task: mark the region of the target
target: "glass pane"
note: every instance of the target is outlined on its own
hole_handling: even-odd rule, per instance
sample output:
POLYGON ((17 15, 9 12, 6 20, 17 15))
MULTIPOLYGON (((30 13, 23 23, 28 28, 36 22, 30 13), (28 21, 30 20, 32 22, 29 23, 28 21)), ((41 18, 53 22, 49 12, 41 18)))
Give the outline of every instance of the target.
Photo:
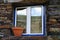
POLYGON ((24 8, 17 10, 17 21, 16 19, 17 23, 16 25, 19 27, 25 28, 24 33, 26 33, 26 17, 27 19, 26 9, 22 9, 24 8))
POLYGON ((41 9, 43 8, 39 7, 32 7, 31 10, 31 33, 42 33, 42 15, 41 11, 43 11, 41 9))

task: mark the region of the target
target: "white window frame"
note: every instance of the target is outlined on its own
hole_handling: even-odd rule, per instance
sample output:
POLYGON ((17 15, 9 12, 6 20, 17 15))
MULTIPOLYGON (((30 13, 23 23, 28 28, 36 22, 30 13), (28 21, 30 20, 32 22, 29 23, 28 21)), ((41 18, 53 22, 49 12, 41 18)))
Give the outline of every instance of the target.
MULTIPOLYGON (((42 15, 42 33, 30 33, 31 23, 31 17, 30 12, 31 14, 30 9, 30 8, 35 6, 32 6, 27 8, 27 20, 26 29, 26 33, 23 33, 23 35, 43 35, 45 31, 44 30, 44 8, 45 7, 41 6, 40 5, 42 11, 42 13, 41 11, 42 15), (28 14, 28 12, 29 12, 29 13, 28 14)), ((26 7, 17 7, 15 10, 15 27, 17 23, 16 22, 17 17, 16 19, 17 15, 16 13, 18 12, 16 12, 17 10, 17 8, 24 8, 26 7)), ((37 8, 38 7, 40 6, 38 6, 36 6, 37 8)))

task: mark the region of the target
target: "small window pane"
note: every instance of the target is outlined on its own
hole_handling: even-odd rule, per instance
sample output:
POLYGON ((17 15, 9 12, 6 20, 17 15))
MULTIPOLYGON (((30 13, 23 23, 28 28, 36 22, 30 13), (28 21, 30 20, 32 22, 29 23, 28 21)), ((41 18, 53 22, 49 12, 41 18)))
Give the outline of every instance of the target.
POLYGON ((42 33, 42 15, 41 10, 42 12, 41 7, 32 7, 31 10, 31 33, 42 33))
POLYGON ((17 20, 15 21, 17 21, 16 25, 19 27, 25 28, 24 33, 26 33, 26 17, 27 19, 26 9, 20 9, 18 10, 17 11, 17 20))

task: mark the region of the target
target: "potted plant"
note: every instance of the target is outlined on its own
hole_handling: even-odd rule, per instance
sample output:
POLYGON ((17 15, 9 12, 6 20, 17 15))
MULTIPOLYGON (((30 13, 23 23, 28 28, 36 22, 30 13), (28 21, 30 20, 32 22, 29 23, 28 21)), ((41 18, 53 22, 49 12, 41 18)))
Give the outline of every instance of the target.
POLYGON ((14 36, 21 36, 23 32, 24 28, 18 27, 12 27, 12 30, 14 34, 14 36))

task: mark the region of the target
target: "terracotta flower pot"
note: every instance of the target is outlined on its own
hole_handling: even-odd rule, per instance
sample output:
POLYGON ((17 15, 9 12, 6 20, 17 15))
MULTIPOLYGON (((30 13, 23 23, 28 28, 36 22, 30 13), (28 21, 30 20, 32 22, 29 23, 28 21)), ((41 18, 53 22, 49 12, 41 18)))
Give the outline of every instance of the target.
POLYGON ((24 29, 20 27, 13 27, 12 30, 14 34, 14 36, 21 36, 23 32, 24 29))

